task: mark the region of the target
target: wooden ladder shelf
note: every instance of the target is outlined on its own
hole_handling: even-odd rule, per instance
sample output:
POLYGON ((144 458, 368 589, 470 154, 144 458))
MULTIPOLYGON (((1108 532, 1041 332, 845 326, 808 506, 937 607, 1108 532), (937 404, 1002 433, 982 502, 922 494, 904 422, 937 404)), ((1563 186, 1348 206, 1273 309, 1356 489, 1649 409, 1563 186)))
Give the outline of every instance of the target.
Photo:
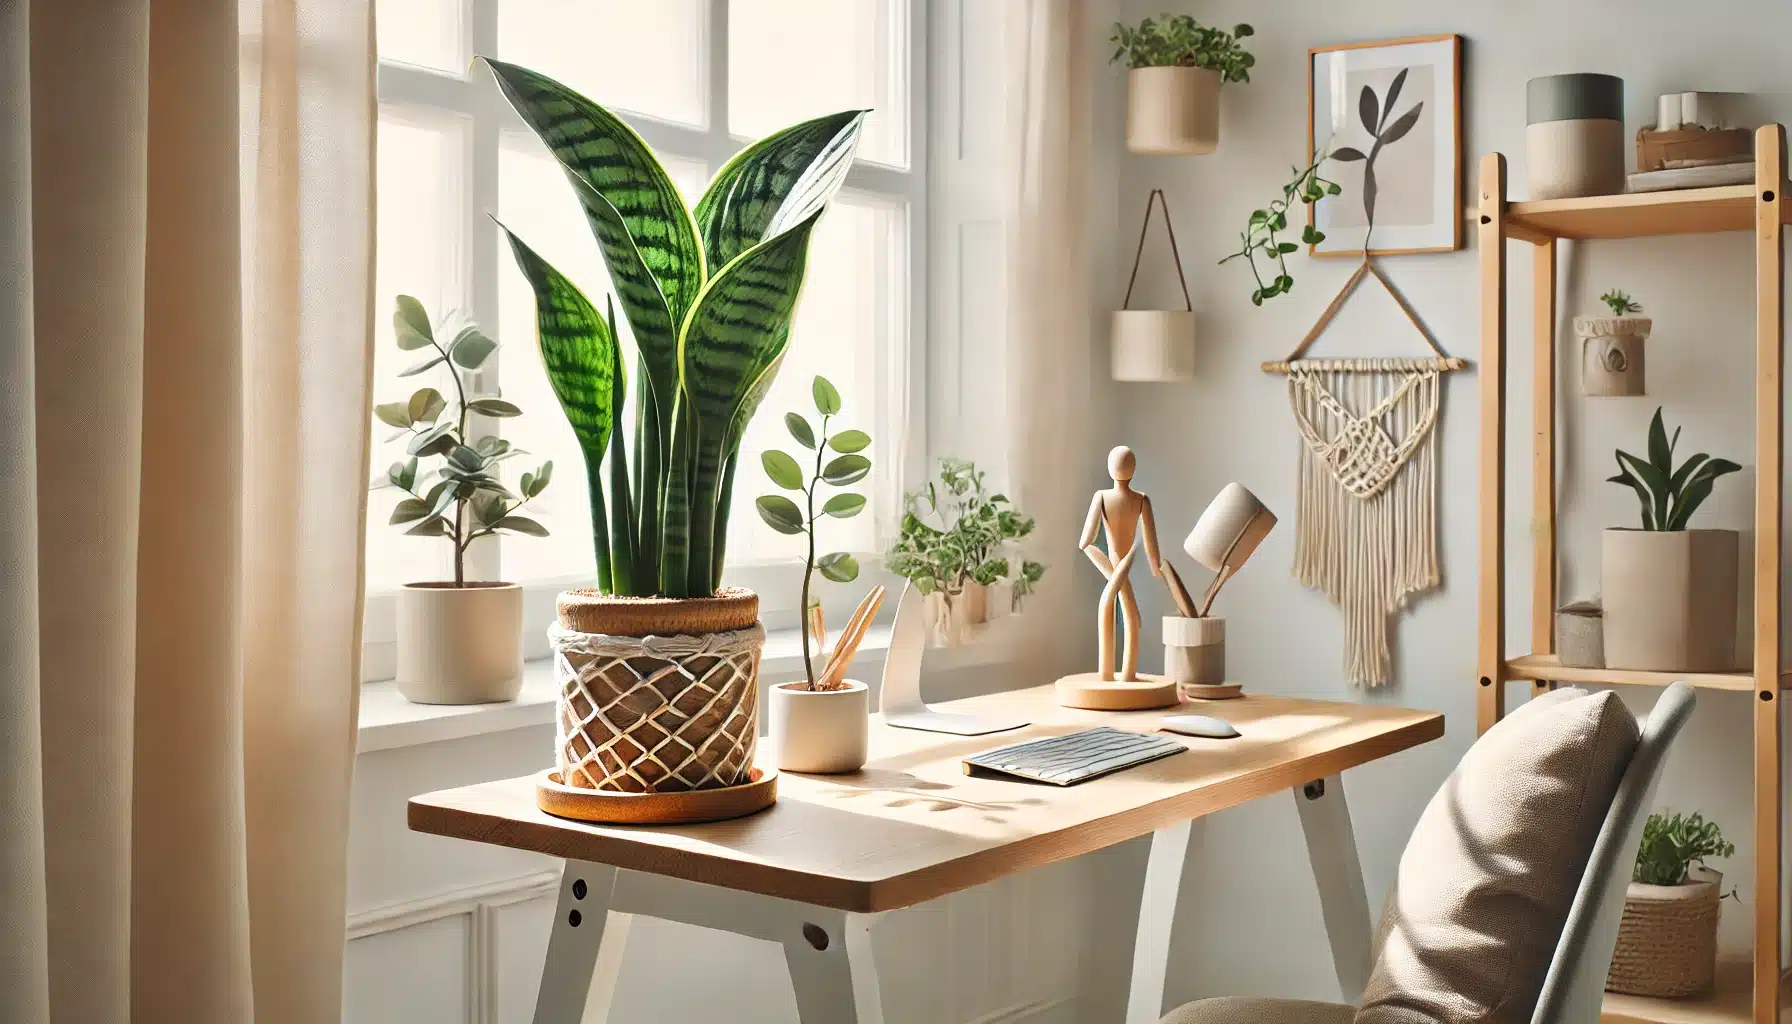
POLYGON ((1480 163, 1478 222, 1481 277, 1481 327, 1479 468, 1481 505, 1478 545, 1477 727, 1483 733, 1503 716, 1507 681, 1530 680, 1539 692, 1561 682, 1663 686, 1681 678, 1699 687, 1752 693, 1754 890, 1753 962, 1724 966, 1715 993, 1689 1000, 1652 1000, 1608 995, 1603 1020, 1631 1022, 1749 1021, 1778 1024, 1784 999, 1781 981, 1781 633, 1783 372, 1783 226, 1787 220, 1784 128, 1772 123, 1756 131, 1754 184, 1663 192, 1507 204, 1505 157, 1491 152, 1480 163), (1557 606, 1555 342, 1558 239, 1599 239, 1752 230, 1756 255, 1755 406, 1754 601, 1751 672, 1690 674, 1561 668, 1554 657, 1553 611, 1557 606), (1532 585, 1528 656, 1508 658, 1505 626, 1507 245, 1507 239, 1530 243, 1534 302, 1532 313, 1532 585))

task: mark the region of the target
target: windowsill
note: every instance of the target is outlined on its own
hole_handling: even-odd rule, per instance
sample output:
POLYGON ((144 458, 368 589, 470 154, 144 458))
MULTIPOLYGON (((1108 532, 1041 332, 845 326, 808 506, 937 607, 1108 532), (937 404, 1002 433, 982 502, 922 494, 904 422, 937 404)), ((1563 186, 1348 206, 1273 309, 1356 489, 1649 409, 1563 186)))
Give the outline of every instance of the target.
MULTIPOLYGON (((402 697, 392 679, 363 684, 360 703, 358 753, 381 751, 536 726, 552 724, 558 692, 552 658, 525 661, 522 688, 517 699, 507 702, 472 705, 429 705, 413 703, 402 697)), ((777 683, 800 676, 803 669, 799 635, 796 629, 770 631, 761 661, 761 678, 777 683)), ((889 644, 890 630, 886 624, 870 628, 860 648, 860 656, 872 655, 880 664, 889 644)))

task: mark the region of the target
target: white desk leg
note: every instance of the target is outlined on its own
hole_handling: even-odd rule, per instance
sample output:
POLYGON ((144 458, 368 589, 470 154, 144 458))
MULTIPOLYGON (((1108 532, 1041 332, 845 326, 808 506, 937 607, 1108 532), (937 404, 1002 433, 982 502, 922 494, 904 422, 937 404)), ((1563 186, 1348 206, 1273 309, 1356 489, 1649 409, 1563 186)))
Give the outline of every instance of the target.
POLYGON ((1320 899, 1322 915, 1343 1000, 1354 1004, 1360 1000, 1370 973, 1373 929, 1357 847, 1340 776, 1332 775, 1293 790, 1320 899))
POLYGON ((1169 952, 1184 865, 1191 838, 1193 822, 1186 821, 1154 831, 1140 902, 1140 909, 1133 955, 1126 1024, 1156 1024, 1162 1015, 1169 952))
POLYGON ((630 921, 628 915, 609 913, 617 870, 613 867, 570 860, 565 865, 533 1020, 535 1024, 579 1024, 587 1020, 599 1024, 607 1017, 630 921))
POLYGON ((870 925, 876 916, 820 911, 802 926, 802 936, 782 941, 802 1024, 883 1024, 881 996, 871 944, 870 925))

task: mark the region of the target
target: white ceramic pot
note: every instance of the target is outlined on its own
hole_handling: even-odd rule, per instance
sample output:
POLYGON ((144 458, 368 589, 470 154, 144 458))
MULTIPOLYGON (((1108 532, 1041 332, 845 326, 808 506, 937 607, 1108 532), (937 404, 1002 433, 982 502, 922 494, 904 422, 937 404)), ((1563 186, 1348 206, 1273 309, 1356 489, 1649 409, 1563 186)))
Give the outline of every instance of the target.
POLYGON ((1589 397, 1645 395, 1644 343, 1652 327, 1652 319, 1631 317, 1575 317, 1574 331, 1582 341, 1582 392, 1589 397))
POLYGON ((1210 69, 1185 67, 1148 67, 1129 70, 1126 130, 1127 147, 1131 152, 1146 155, 1202 155, 1215 151, 1219 140, 1219 97, 1222 80, 1219 72, 1210 69))
POLYGON ((812 773, 846 773, 859 770, 866 762, 868 742, 869 691, 865 683, 847 679, 842 690, 807 691, 803 682, 773 685, 768 692, 768 743, 780 771, 812 773))
POLYGON ((456 705, 514 700, 521 686, 523 597, 520 586, 508 583, 472 583, 458 587, 448 582, 405 584, 397 597, 397 684, 401 694, 414 703, 456 705))
POLYGON ((1194 372, 1195 348, 1195 314, 1189 311, 1167 310, 1118 310, 1113 312, 1111 323, 1111 374, 1114 380, 1140 382, 1172 382, 1192 379, 1194 372))
POLYGON ((1601 583, 1603 606, 1604 661, 1607 668, 1658 671, 1728 671, 1735 668, 1739 534, 1729 530, 1648 531, 1631 529, 1606 529, 1602 536, 1601 583))
POLYGON ((1191 618, 1165 615, 1162 622, 1165 657, 1164 675, 1180 685, 1216 685, 1225 682, 1225 619, 1213 617, 1191 618))

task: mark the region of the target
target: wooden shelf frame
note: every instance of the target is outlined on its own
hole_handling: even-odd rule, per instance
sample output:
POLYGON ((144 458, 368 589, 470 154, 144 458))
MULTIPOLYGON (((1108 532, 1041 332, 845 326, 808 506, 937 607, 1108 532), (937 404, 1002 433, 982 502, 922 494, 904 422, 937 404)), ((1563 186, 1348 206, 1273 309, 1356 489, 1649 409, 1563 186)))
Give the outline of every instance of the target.
MULTIPOLYGON (((1480 436, 1478 455, 1481 515, 1478 532, 1477 728, 1483 733, 1503 716, 1507 680, 1529 679, 1539 691, 1561 682, 1662 685, 1680 678, 1700 687, 1752 693, 1754 876, 1753 963, 1743 978, 1748 994, 1753 1017, 1717 1013, 1709 1018, 1779 1024, 1781 963, 1781 643, 1780 616, 1782 468, 1784 424, 1783 229, 1787 221, 1784 127, 1771 123, 1756 130, 1754 184, 1677 191, 1507 204, 1504 155, 1489 152, 1481 161, 1478 188, 1478 236, 1481 276, 1480 436), (1555 340, 1558 239, 1622 238, 1752 230, 1756 258, 1755 405, 1754 604, 1749 670, 1735 673, 1674 674, 1561 668, 1554 660, 1553 610, 1557 607, 1555 340), (1505 629, 1507 240, 1531 243, 1533 283, 1532 553, 1529 656, 1507 658, 1505 629)), ((1637 1016, 1639 1003, 1631 1000, 1617 1019, 1679 1021, 1672 1013, 1637 1016)))

